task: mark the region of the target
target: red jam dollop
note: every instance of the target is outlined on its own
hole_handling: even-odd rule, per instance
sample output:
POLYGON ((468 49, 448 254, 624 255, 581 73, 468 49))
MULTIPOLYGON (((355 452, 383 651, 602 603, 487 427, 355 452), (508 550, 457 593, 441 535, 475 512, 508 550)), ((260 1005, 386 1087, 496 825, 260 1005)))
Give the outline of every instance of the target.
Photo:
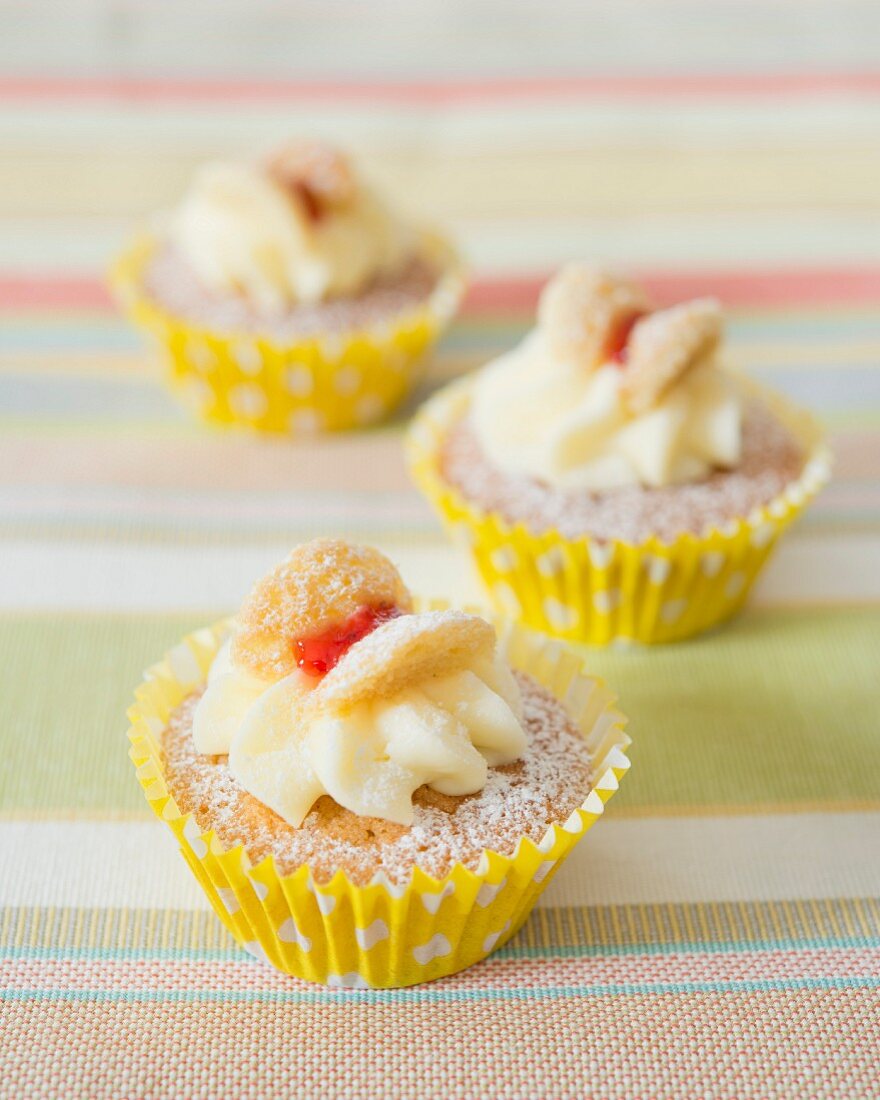
POLYGON ((607 357, 618 366, 626 366, 628 350, 628 343, 632 332, 637 322, 647 315, 647 311, 637 311, 624 319, 617 327, 613 333, 607 347, 607 357))
POLYGON ((322 220, 326 211, 318 195, 304 181, 298 181, 293 185, 293 189, 300 200, 309 222, 316 223, 322 220))
POLYGON ((315 677, 321 677, 333 669, 352 646, 366 636, 383 623, 399 616, 402 612, 398 607, 391 605, 381 605, 376 607, 364 606, 346 620, 313 637, 296 640, 294 644, 298 667, 306 674, 315 677))

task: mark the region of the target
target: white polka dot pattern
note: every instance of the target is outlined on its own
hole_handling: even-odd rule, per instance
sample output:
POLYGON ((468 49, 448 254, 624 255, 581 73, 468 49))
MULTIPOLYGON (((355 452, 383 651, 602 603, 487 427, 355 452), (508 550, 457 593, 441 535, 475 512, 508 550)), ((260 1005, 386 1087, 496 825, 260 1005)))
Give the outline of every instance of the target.
POLYGON ((614 556, 615 551, 615 547, 613 543, 608 543, 590 542, 588 546, 588 555, 593 565, 598 569, 604 569, 609 566, 614 556))
POLYGON ((218 887, 217 892, 221 902, 228 913, 232 916, 240 910, 240 906, 234 891, 228 888, 218 887))
POLYGON ((310 434, 315 433, 321 430, 321 421, 320 414, 312 409, 300 409, 293 412, 290 417, 290 425, 291 431, 295 434, 310 434))
POLYGON ((356 406, 356 413, 359 424, 367 424, 379 418, 385 410, 385 406, 381 398, 374 394, 368 394, 358 400, 356 406))
POLYGON ((349 972, 341 975, 337 974, 331 974, 327 976, 326 985, 330 988, 346 990, 368 990, 372 988, 369 982, 357 972, 349 972))
POLYGON ((455 884, 452 882, 448 882, 441 891, 432 893, 428 892, 421 892, 419 896, 426 910, 434 915, 437 912, 443 900, 455 893, 455 884))
POLYGON ((774 536, 775 528, 772 524, 764 522, 754 527, 750 536, 750 541, 753 546, 757 548, 762 548, 769 544, 774 536))
POLYGON ((245 419, 257 419, 265 414, 268 408, 268 399, 264 390, 254 383, 241 383, 229 389, 228 398, 230 406, 236 414, 245 419))
POLYGON ((350 396, 354 394, 360 386, 361 379, 357 370, 350 366, 339 368, 339 370, 334 377, 333 382, 334 387, 339 394, 343 396, 350 396))
POLYGON ((248 875, 247 877, 253 889, 255 894, 260 901, 264 901, 268 897, 269 891, 269 887, 264 883, 254 879, 248 875))
POLYGON ((497 603, 503 612, 512 616, 518 615, 520 611, 520 606, 519 601, 513 589, 507 582, 501 581, 497 581, 493 587, 493 593, 497 603))
POLYGON ((569 630, 576 626, 579 618, 578 611, 564 604, 554 597, 547 597, 544 601, 543 608, 548 621, 554 629, 562 631, 569 630))
POLYGON ((285 376, 286 387, 291 394, 298 397, 305 397, 312 393, 314 386, 314 379, 307 365, 293 364, 286 369, 285 376))
POLYGON ((244 942, 243 946, 246 951, 261 962, 271 966, 273 965, 267 953, 261 943, 256 940, 244 942))
POLYGON ((516 568, 517 562, 517 557, 515 552, 512 547, 502 546, 492 551, 490 558, 492 566, 499 572, 504 573, 509 572, 516 568))
POLYGON ((448 955, 452 952, 452 945, 446 936, 441 933, 437 933, 425 944, 414 948, 412 954, 416 961, 422 965, 426 965, 435 959, 448 955))
POLYGON ((483 951, 487 953, 491 952, 495 946, 499 938, 505 934, 510 928, 511 922, 508 920, 501 929, 487 936, 483 943, 483 951))
POLYGON ((388 939, 390 935, 390 931, 388 926, 384 920, 376 918, 367 928, 355 927, 355 937, 360 947, 364 950, 369 950, 377 944, 388 939))
POLYGON ((332 894, 322 893, 310 879, 307 884, 309 890, 315 899, 320 912, 324 915, 328 915, 333 912, 337 903, 337 898, 332 894))
POLYGON ((718 551, 711 551, 703 554, 701 558, 701 571, 707 577, 712 578, 718 575, 725 564, 726 556, 722 553, 718 551))
POLYGON ((666 602, 662 605, 660 613, 661 618, 664 623, 673 623, 679 620, 687 610, 688 602, 686 598, 678 598, 666 602))
POLYGON ((190 360, 196 370, 205 373, 213 371, 217 365, 216 355, 210 346, 197 338, 191 338, 188 343, 187 352, 190 360))
POLYGON ((312 945, 312 940, 301 932, 294 921, 292 917, 287 917, 279 927, 277 932, 278 938, 281 942, 296 944, 305 952, 311 951, 312 945))
POLYGON ((655 585, 662 585, 669 577, 671 570, 671 563, 669 559, 651 555, 647 555, 645 559, 645 565, 650 582, 655 585))
POLYGON ((503 889, 507 882, 506 878, 502 878, 497 884, 483 884, 478 891, 476 898, 476 905, 481 908, 487 907, 503 889))
POLYGON ((536 561, 536 566, 540 575, 550 578, 555 576, 564 571, 565 565, 565 555, 559 547, 554 547, 539 555, 536 561))
POLYGON ((602 614, 609 614, 617 608, 620 604, 622 595, 620 589, 609 589, 596 591, 593 595, 592 600, 595 610, 602 614))
POLYGON ((233 352, 233 357, 242 373, 253 376, 259 374, 263 364, 263 359, 257 344, 250 341, 241 340, 234 345, 233 352))
POLYGON ((183 831, 183 835, 195 855, 200 859, 204 859, 208 852, 208 847, 200 835, 200 831, 196 822, 192 817, 185 824, 183 831))
POLYGON ((554 860, 549 860, 541 863, 535 872, 532 880, 536 883, 541 883, 547 876, 555 865, 556 861, 554 860))

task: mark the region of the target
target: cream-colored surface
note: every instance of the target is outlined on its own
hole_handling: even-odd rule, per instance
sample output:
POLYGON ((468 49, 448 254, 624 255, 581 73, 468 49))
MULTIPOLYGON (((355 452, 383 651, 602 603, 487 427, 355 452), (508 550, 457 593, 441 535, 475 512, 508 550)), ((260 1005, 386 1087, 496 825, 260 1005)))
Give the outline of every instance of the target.
POLYGON ((350 203, 312 221, 303 208, 261 169, 243 164, 216 162, 201 167, 169 225, 171 239, 205 285, 216 292, 243 292, 261 312, 272 313, 296 303, 314 303, 330 297, 355 294, 374 277, 399 269, 411 251, 414 234, 393 216, 370 188, 361 185, 350 203))
MULTIPOLYGON (((536 904, 540 907, 719 901, 780 900, 876 896, 880 890, 880 868, 876 860, 864 859, 864 841, 879 828, 876 812, 820 812, 682 816, 622 817, 616 808, 601 824, 601 842, 595 850, 575 848, 563 874, 557 876, 536 904)), ((208 909, 210 904, 181 859, 175 843, 156 844, 154 821, 12 821, 0 821, 0 904, 56 906, 208 909), (90 873, 97 860, 106 872, 100 876, 90 873)))
POLYGON ((627 415, 620 390, 621 370, 610 363, 591 373, 552 354, 543 333, 538 329, 511 352, 487 366, 474 387, 472 414, 475 431, 489 460, 503 470, 535 477, 560 488, 604 490, 630 485, 660 486, 699 479, 716 467, 735 467, 740 456, 742 402, 735 379, 712 357, 689 372, 652 408, 639 416, 627 415))

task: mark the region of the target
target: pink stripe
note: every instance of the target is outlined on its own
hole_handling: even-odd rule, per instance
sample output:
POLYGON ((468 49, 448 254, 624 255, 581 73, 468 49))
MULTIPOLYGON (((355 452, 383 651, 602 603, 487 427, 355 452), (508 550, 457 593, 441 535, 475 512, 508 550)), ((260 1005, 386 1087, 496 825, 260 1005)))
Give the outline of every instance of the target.
MULTIPOLYGON (((780 950, 763 952, 687 953, 565 959, 494 959, 444 980, 439 987, 447 990, 528 989, 655 983, 704 983, 767 980, 776 981, 815 979, 855 979, 876 975, 880 966, 880 949, 855 949, 780 950)), ((315 988, 245 958, 240 961, 19 960, 3 963, 5 989, 61 989, 166 990, 278 991, 315 988)))
POLYGON ((111 308, 112 300, 109 291, 100 280, 84 276, 22 275, 0 275, 0 310, 11 311, 36 308, 45 309, 72 309, 105 310, 111 308))
POLYGON ((35 76, 0 78, 0 100, 63 100, 122 99, 153 102, 210 101, 322 100, 331 102, 370 99, 374 101, 429 104, 544 97, 702 97, 707 95, 760 97, 835 93, 880 94, 880 72, 867 72, 639 74, 549 78, 448 81, 444 79, 400 82, 251 80, 239 81, 208 79, 119 77, 113 78, 35 76))
MULTIPOLYGON (((811 305, 874 305, 880 302, 880 267, 851 268, 824 267, 741 271, 633 271, 662 304, 703 295, 715 295, 729 306, 766 307, 801 307, 811 305)), ((51 274, 0 274, 0 311, 16 311, 24 309, 106 310, 112 307, 111 297, 102 281, 89 276, 55 276, 51 274)), ((534 308, 539 291, 547 276, 515 275, 476 279, 467 296, 463 310, 465 314, 498 313, 530 313, 534 308)))
MULTIPOLYGON (((636 271, 631 273, 644 283, 661 305, 705 295, 717 296, 727 306, 770 307, 775 308, 814 305, 863 305, 880 303, 880 268, 822 268, 777 269, 742 271, 636 271)), ((479 280, 470 289, 464 307, 465 313, 508 312, 525 312, 533 310, 545 277, 513 277, 479 280)))

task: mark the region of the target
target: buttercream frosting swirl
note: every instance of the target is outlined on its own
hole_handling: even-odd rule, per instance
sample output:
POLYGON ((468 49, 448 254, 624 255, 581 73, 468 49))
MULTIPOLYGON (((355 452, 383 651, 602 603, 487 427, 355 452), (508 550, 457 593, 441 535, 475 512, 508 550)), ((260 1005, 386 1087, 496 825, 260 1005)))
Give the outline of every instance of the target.
POLYGON ((485 785, 488 767, 514 762, 525 749, 518 688, 510 670, 495 652, 494 634, 481 632, 479 643, 447 646, 441 664, 426 665, 426 655, 453 635, 475 637, 468 617, 459 612, 427 612, 402 616, 384 624, 353 646, 327 677, 319 681, 298 670, 270 682, 237 665, 229 642, 220 650, 210 670, 207 688, 195 710, 193 734, 199 752, 228 755, 230 771, 243 787, 292 825, 299 825, 317 799, 326 793, 351 812, 407 825, 413 821, 412 793, 424 784, 450 796, 475 793, 485 785), (395 686, 386 696, 375 686, 384 679, 395 686))
POLYGON ((247 297, 258 311, 271 315, 299 303, 312 304, 333 297, 354 295, 374 279, 400 270, 413 251, 414 231, 392 213, 372 188, 348 175, 336 201, 323 189, 329 152, 323 159, 313 156, 307 166, 315 177, 292 180, 273 166, 283 162, 277 157, 267 165, 214 162, 201 167, 170 223, 170 237, 174 246, 206 287, 220 293, 236 292, 247 297))
POLYGON ((483 789, 489 767, 515 761, 526 748, 517 682, 496 651, 494 629, 480 617, 449 610, 413 613, 411 596, 393 563, 376 549, 335 539, 316 539, 300 545, 256 583, 240 608, 233 634, 216 656, 193 718, 193 738, 199 753, 228 756, 229 770, 244 788, 295 827, 301 823, 316 800, 325 794, 353 813, 408 825, 413 819, 412 793, 425 784, 447 795, 466 795, 483 789))
MULTIPOLYGON (((559 488, 600 491, 635 485, 655 487, 700 480, 718 468, 736 467, 740 459, 743 400, 734 376, 724 369, 716 353, 717 307, 709 301, 622 318, 631 334, 628 342, 617 339, 614 329, 596 332, 596 324, 583 326, 591 341, 589 359, 577 353, 586 338, 561 340, 551 324, 561 314, 559 286, 551 283, 553 311, 544 310, 543 322, 517 348, 485 367, 474 385, 471 414, 475 434, 487 458, 502 470, 527 475, 559 488)), ((609 276, 592 276, 590 291, 608 286, 609 276)), ((607 307, 601 319, 609 325, 622 323, 607 307)), ((584 271, 578 268, 579 292, 583 298, 584 271)))

